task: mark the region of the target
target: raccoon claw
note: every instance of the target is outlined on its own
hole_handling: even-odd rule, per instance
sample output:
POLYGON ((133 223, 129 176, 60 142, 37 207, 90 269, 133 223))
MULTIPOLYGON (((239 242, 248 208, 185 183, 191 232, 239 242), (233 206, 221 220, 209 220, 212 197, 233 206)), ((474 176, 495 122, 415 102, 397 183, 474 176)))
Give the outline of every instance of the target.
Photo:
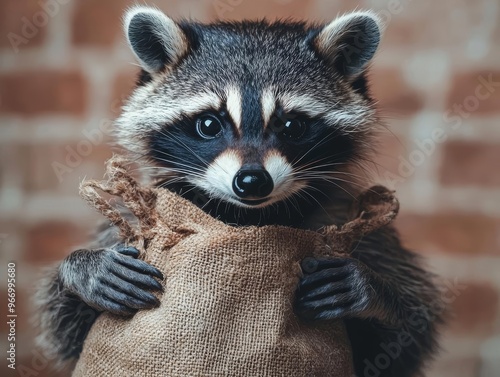
POLYGON ((123 246, 115 249, 116 253, 112 254, 116 262, 124 266, 136 271, 140 272, 144 274, 151 275, 161 280, 164 278, 162 272, 156 268, 141 260, 137 259, 139 255, 139 251, 135 248, 130 246, 123 246), (124 258, 123 255, 133 257, 131 258, 124 258))
POLYGON ((135 247, 129 246, 121 245, 113 249, 117 252, 123 255, 125 255, 130 256, 134 258, 138 258, 139 254, 139 249, 138 251, 135 247))
POLYGON ((157 307, 160 303, 158 299, 151 291, 163 291, 163 287, 157 279, 163 279, 163 275, 159 270, 143 261, 135 258, 139 256, 138 250, 132 247, 123 246, 113 250, 109 249, 93 250, 78 250, 63 263, 63 270, 79 270, 78 272, 66 273, 66 276, 77 276, 78 278, 67 281, 65 286, 89 305, 99 311, 106 311, 120 315, 133 315, 137 310, 157 307), (82 266, 87 267, 86 271, 82 273, 82 266))
POLYGON ((374 289, 375 279, 372 272, 358 260, 350 258, 318 259, 307 258, 301 263, 304 275, 299 284, 296 299, 296 313, 304 319, 315 320, 333 319, 349 317, 367 317, 374 306, 376 293, 374 289))

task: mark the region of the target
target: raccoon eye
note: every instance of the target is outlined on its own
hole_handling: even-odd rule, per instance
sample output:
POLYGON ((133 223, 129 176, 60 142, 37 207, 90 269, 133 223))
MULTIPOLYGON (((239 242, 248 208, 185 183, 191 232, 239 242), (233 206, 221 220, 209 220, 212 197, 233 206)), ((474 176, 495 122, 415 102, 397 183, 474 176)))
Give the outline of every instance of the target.
POLYGON ((206 139, 212 139, 217 137, 221 134, 222 130, 222 126, 219 119, 217 117, 210 115, 204 115, 197 119, 196 124, 196 130, 200 136, 206 139))
POLYGON ((301 138, 304 134, 306 130, 306 126, 304 122, 297 118, 283 120, 277 129, 277 135, 282 138, 287 139, 297 140, 301 138))

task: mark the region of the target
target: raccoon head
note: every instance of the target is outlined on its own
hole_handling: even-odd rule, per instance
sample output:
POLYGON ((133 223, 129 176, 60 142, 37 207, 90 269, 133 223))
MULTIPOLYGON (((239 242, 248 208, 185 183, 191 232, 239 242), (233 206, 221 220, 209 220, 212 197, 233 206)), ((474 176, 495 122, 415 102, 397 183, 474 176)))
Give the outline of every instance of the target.
POLYGON ((158 10, 136 6, 125 14, 124 26, 129 45, 143 68, 139 84, 117 121, 117 133, 122 145, 148 163, 151 175, 167 185, 188 188, 205 196, 207 202, 226 203, 240 208, 257 209, 301 198, 312 203, 318 202, 318 193, 328 193, 346 181, 353 181, 350 169, 357 164, 370 147, 370 137, 378 122, 373 102, 368 93, 365 73, 379 43, 381 26, 377 17, 369 12, 357 12, 343 16, 326 25, 313 25, 301 22, 275 21, 218 22, 211 24, 174 21, 158 10))

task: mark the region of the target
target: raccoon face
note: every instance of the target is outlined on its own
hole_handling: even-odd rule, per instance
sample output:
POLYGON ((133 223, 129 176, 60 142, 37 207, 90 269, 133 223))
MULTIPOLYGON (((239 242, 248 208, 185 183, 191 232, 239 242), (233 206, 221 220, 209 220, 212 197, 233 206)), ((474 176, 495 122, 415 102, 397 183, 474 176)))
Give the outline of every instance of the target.
POLYGON ((117 121, 118 138, 123 146, 152 164, 151 175, 163 181, 165 185, 181 185, 204 193, 209 201, 213 199, 248 208, 261 208, 299 196, 309 196, 316 201, 317 193, 339 186, 350 177, 349 169, 360 160, 369 146, 371 134, 377 122, 373 103, 368 94, 365 76, 366 66, 375 53, 380 37, 380 23, 372 13, 355 13, 341 17, 325 26, 291 22, 249 22, 204 24, 183 22, 175 22, 156 9, 139 7, 130 10, 125 17, 125 30, 130 46, 143 67, 140 83, 117 121))

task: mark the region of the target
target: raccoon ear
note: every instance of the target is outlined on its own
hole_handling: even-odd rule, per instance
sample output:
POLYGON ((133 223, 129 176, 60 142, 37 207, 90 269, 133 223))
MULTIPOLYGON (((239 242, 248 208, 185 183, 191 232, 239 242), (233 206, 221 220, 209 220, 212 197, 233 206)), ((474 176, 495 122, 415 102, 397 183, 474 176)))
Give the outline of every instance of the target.
POLYGON ((362 72, 375 53, 379 43, 381 35, 382 24, 380 20, 374 13, 368 12, 357 12, 348 14, 334 20, 323 28, 314 39, 313 43, 317 50, 334 64, 341 74, 350 76, 362 72))
POLYGON ((127 11, 124 17, 124 26, 126 37, 131 48, 145 70, 153 74, 159 72, 166 66, 174 64, 185 54, 188 49, 188 42, 185 34, 177 24, 163 13, 157 9, 146 7, 133 7, 127 11))

